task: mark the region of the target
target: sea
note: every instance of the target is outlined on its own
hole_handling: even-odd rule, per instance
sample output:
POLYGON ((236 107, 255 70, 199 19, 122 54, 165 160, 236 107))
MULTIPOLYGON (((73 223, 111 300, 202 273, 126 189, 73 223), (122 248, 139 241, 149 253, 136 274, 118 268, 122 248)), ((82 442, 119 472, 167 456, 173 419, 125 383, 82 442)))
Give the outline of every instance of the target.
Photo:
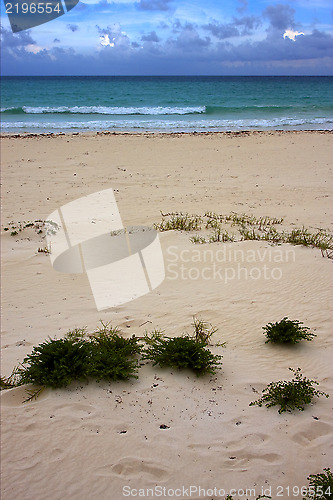
POLYGON ((1 77, 1 131, 12 133, 67 133, 97 131, 132 132, 198 132, 264 130, 333 130, 333 77, 315 76, 280 77, 267 76, 263 77, 165 76, 130 77, 114 76, 58 77, 1 77))

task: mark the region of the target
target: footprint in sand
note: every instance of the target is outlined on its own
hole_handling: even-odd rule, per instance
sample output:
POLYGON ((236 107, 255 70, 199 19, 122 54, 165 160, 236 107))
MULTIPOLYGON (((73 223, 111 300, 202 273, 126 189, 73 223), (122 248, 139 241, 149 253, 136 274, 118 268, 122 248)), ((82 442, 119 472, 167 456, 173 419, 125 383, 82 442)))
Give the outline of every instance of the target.
POLYGON ((155 481, 165 480, 170 476, 170 472, 167 467, 161 468, 163 467, 158 466, 153 462, 134 457, 128 457, 121 459, 118 463, 111 466, 106 466, 101 468, 99 474, 102 475, 110 475, 110 471, 112 475, 123 477, 127 479, 136 478, 144 478, 155 481))
POLYGON ((317 445, 319 441, 326 441, 329 435, 332 435, 333 431, 333 426, 324 422, 316 421, 304 427, 302 431, 296 433, 292 436, 292 440, 301 445, 308 445, 306 444, 317 445))

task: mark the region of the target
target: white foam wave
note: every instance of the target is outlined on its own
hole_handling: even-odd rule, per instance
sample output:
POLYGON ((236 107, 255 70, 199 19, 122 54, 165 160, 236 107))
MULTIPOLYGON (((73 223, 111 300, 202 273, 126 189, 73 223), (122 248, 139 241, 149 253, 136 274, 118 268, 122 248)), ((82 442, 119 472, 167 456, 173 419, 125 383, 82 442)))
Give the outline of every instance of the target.
POLYGON ((205 106, 191 106, 179 107, 175 106, 137 107, 113 106, 115 107, 103 106, 74 106, 42 107, 44 106, 36 107, 23 106, 24 113, 31 114, 65 113, 74 114, 91 114, 114 115, 176 115, 197 114, 204 113, 206 109, 205 106))
POLYGON ((187 119, 175 120, 159 119, 161 120, 139 120, 131 119, 109 120, 66 121, 44 122, 20 121, 2 122, 2 131, 5 132, 21 131, 56 132, 64 131, 68 132, 73 131, 130 131, 173 132, 214 131, 253 130, 281 129, 298 130, 314 130, 318 129, 333 130, 333 119, 325 118, 292 119, 290 118, 277 118, 269 120, 264 119, 260 120, 252 119, 226 120, 206 120, 202 119, 192 120, 187 119))

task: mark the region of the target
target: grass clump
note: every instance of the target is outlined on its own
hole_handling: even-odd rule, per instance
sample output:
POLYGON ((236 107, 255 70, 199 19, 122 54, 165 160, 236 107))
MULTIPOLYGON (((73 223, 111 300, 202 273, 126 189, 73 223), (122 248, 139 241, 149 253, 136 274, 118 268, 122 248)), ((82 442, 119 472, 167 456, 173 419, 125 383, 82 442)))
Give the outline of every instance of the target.
POLYGON ((308 228, 303 227, 301 228, 297 228, 293 230, 288 234, 286 238, 286 242, 295 245, 300 245, 310 247, 314 247, 318 248, 322 250, 333 250, 333 240, 332 236, 328 232, 321 229, 314 233, 311 233, 308 228))
POLYGON ((236 237, 232 234, 228 234, 230 233, 226 230, 222 229, 221 227, 217 227, 216 229, 215 227, 213 232, 209 237, 208 241, 209 243, 220 242, 234 242, 236 237))
POLYGON ((190 241, 195 244, 203 244, 207 243, 207 241, 205 237, 200 235, 195 235, 191 237, 190 236, 190 241))
POLYGON ((231 224, 233 226, 249 226, 256 227, 261 230, 263 230, 269 226, 282 224, 284 218, 274 218, 267 216, 255 217, 254 215, 240 214, 235 213, 237 212, 232 212, 228 215, 212 213, 213 212, 206 212, 205 216, 208 220, 206 227, 214 227, 215 222, 223 222, 231 224))
POLYGON ((154 224, 155 229, 162 231, 173 230, 196 231, 200 231, 202 224, 205 230, 214 230, 208 237, 198 234, 191 237, 191 242, 200 244, 209 243, 243 241, 248 240, 261 241, 265 241, 273 245, 286 243, 320 249, 323 257, 333 258, 333 236, 331 232, 325 229, 317 228, 314 232, 305 227, 292 229, 291 231, 283 230, 278 231, 276 227, 282 224, 285 219, 266 216, 257 217, 253 215, 239 214, 232 212, 229 214, 219 214, 207 211, 203 216, 186 214, 174 212, 170 213, 162 214, 162 221, 158 224, 154 224), (230 234, 226 226, 232 227, 236 227, 236 232, 230 234))
POLYGON ((242 240, 251 240, 258 241, 262 239, 262 235, 257 232, 253 227, 253 229, 249 229, 245 227, 242 227, 238 229, 241 236, 242 240))
POLYGON ((152 361, 154 365, 158 365, 161 367, 168 367, 182 369, 191 369, 198 377, 208 373, 215 374, 217 368, 219 368, 221 356, 212 354, 210 350, 206 348, 207 342, 203 340, 198 340, 187 335, 185 336, 170 338, 163 337, 161 333, 155 331, 150 337, 146 334, 145 341, 147 346, 144 351, 143 355, 143 359, 152 361))
POLYGON ((201 320, 195 317, 193 317, 193 321, 192 325, 194 329, 194 339, 198 342, 202 342, 206 344, 207 346, 210 342, 210 339, 214 333, 216 333, 217 329, 207 322, 203 320, 201 320))
POLYGON ((313 333, 311 333, 309 327, 301 326, 303 323, 297 320, 291 320, 285 317, 281 321, 274 323, 269 323, 263 327, 264 333, 268 339, 264 343, 274 342, 272 343, 295 344, 303 340, 311 341, 316 335, 313 333))
POLYGON ((307 477, 309 484, 306 497, 303 498, 303 500, 328 500, 333 499, 333 475, 330 468, 324 468, 323 472, 316 474, 312 474, 307 477))
POLYGON ((201 230, 202 217, 195 215, 191 215, 187 213, 181 213, 175 212, 164 214, 161 212, 162 217, 162 221, 158 224, 154 224, 154 228, 160 231, 178 230, 179 231, 197 231, 201 230))
POLYGON ((318 382, 308 379, 301 374, 301 368, 296 368, 298 369, 289 368, 296 376, 290 381, 280 381, 270 383, 262 392, 262 397, 256 401, 250 403, 250 407, 256 405, 260 407, 264 405, 268 408, 274 406, 280 406, 278 413, 291 412, 296 409, 302 411, 304 410, 305 405, 310 404, 315 396, 325 395, 328 399, 329 395, 314 388, 314 385, 318 385, 318 382))

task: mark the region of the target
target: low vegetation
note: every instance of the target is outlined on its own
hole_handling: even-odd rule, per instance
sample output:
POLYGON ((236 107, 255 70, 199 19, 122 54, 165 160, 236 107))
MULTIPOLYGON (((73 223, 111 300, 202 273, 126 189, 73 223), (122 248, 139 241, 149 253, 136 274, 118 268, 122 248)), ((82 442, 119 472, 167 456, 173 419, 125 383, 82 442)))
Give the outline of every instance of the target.
POLYGON ((33 348, 32 353, 25 358, 22 364, 17 371, 18 381, 18 385, 28 384, 30 383, 41 386, 58 388, 67 386, 74 380, 83 380, 87 375, 88 360, 90 355, 90 351, 87 341, 64 338, 56 340, 50 339, 33 348))
POLYGON ((153 365, 158 365, 161 367, 167 367, 180 369, 190 369, 198 376, 204 375, 208 373, 215 374, 217 368, 219 368, 221 356, 212 354, 207 347, 207 341, 191 337, 186 335, 181 337, 167 338, 163 336, 160 332, 155 332, 151 335, 144 338, 147 346, 143 354, 143 359, 152 361, 153 365))
POLYGON ((214 373, 220 364, 220 356, 212 354, 207 347, 211 337, 217 330, 211 325, 194 317, 192 325, 195 331, 192 336, 187 335, 173 338, 164 337, 161 332, 154 331, 151 335, 147 334, 143 337, 135 337, 125 338, 117 327, 112 327, 109 323, 104 324, 95 332, 89 335, 84 328, 77 328, 67 333, 65 337, 60 339, 49 339, 34 347, 32 351, 12 373, 8 378, 1 378, 1 389, 7 389, 27 384, 32 384, 40 388, 30 393, 29 400, 39 394, 41 388, 47 387, 58 388, 66 387, 74 381, 80 381, 93 379, 98 382, 102 380, 108 381, 127 380, 138 377, 137 373, 142 360, 149 360, 160 366, 165 366, 190 369, 198 376, 207 373, 214 373))
POLYGON ((210 340, 213 334, 217 332, 217 328, 213 327, 212 325, 205 321, 197 318, 194 315, 192 325, 194 329, 194 333, 193 336, 196 341, 198 341, 202 342, 207 345, 210 343, 210 340))
MULTIPOLYGON (((215 374, 222 364, 220 355, 213 354, 208 347, 217 329, 207 322, 194 316, 192 324, 193 333, 175 337, 167 337, 160 331, 155 330, 151 334, 147 333, 142 337, 133 336, 126 339, 117 327, 102 323, 100 328, 89 335, 84 328, 71 330, 61 339, 49 339, 33 348, 32 353, 27 356, 19 367, 15 368, 9 378, 1 378, 1 389, 7 389, 27 384, 32 384, 38 388, 30 394, 29 400, 38 395, 43 387, 57 388, 66 387, 74 381, 94 379, 98 382, 102 380, 108 381, 127 380, 138 377, 138 370, 142 361, 150 362, 155 366, 174 368, 181 370, 185 369, 193 371, 196 376, 202 376, 206 374, 215 374)), ((329 395, 313 387, 319 383, 308 379, 301 374, 300 368, 290 369, 295 375, 291 381, 272 382, 263 390, 261 398, 249 404, 252 406, 279 406, 278 412, 304 410, 305 405, 310 404, 315 396, 329 395)), ((300 327, 301 323, 284 318, 281 322, 269 324, 263 327, 268 335, 277 328, 277 335, 273 335, 269 341, 278 341, 295 343, 304 338, 310 341, 314 334, 309 334, 307 327, 300 327), (281 328, 281 324, 292 326, 291 333, 289 329, 281 328)), ((214 346, 224 347, 226 343, 218 343, 214 346)))
POLYGON ((76 329, 68 333, 63 339, 49 339, 34 347, 32 351, 12 373, 9 378, 1 378, 1 389, 16 387, 27 384, 32 384, 39 388, 29 393, 28 401, 40 393, 40 388, 50 387, 55 388, 63 388, 75 381, 82 381, 91 378, 97 381, 104 380, 110 381, 127 380, 132 377, 137 378, 137 371, 139 367, 138 355, 141 350, 138 339, 134 337, 127 339, 122 336, 119 330, 108 325, 104 325, 101 329, 91 335, 87 335, 85 329, 76 329))
POLYGON ((89 366, 87 375, 99 381, 102 380, 112 381, 121 380, 127 380, 132 377, 138 379, 137 372, 139 366, 139 362, 136 356, 141 353, 141 348, 136 337, 126 338, 122 337, 118 329, 104 328, 90 337, 91 356, 89 362, 89 366))
POLYGON ((302 500, 329 500, 333 499, 333 475, 330 468, 324 468, 322 473, 312 474, 307 477, 309 484, 307 490, 307 495, 302 500))
POLYGON ((161 212, 162 217, 162 221, 158 224, 154 224, 154 228, 160 231, 167 231, 171 230, 184 231, 197 231, 201 229, 202 219, 200 216, 192 215, 185 213, 179 213, 175 212, 164 214, 161 212))
POLYGON ((281 320, 275 323, 269 323, 263 327, 264 333, 267 338, 266 343, 272 342, 273 343, 291 344, 295 344, 303 340, 311 341, 316 335, 310 332, 310 330, 308 327, 302 326, 303 323, 297 320, 291 320, 286 317, 281 320))
POLYGON ((174 230, 191 232, 196 231, 204 231, 204 234, 196 234, 191 236, 190 239, 194 244, 201 244, 221 242, 229 242, 250 240, 259 241, 266 241, 272 244, 279 244, 286 243, 320 249, 323 256, 333 259, 333 235, 328 230, 322 229, 316 229, 314 232, 304 226, 301 228, 294 228, 290 231, 284 230, 278 230, 276 226, 281 226, 283 222, 283 218, 277 218, 265 216, 261 217, 256 217, 252 215, 240 214, 233 212, 227 215, 210 212, 206 212, 203 216, 177 212, 161 213, 162 217, 161 223, 154 224, 155 229, 162 231, 174 230))
POLYGON ((301 374, 301 369, 299 368, 295 369, 289 368, 295 375, 291 381, 280 381, 270 383, 262 392, 262 397, 256 401, 250 403, 250 407, 256 405, 260 407, 264 405, 268 408, 274 406, 279 406, 278 413, 291 412, 296 409, 302 411, 306 405, 310 404, 315 396, 319 397, 321 395, 329 398, 329 395, 314 388, 315 385, 319 385, 318 382, 308 379, 301 374))

